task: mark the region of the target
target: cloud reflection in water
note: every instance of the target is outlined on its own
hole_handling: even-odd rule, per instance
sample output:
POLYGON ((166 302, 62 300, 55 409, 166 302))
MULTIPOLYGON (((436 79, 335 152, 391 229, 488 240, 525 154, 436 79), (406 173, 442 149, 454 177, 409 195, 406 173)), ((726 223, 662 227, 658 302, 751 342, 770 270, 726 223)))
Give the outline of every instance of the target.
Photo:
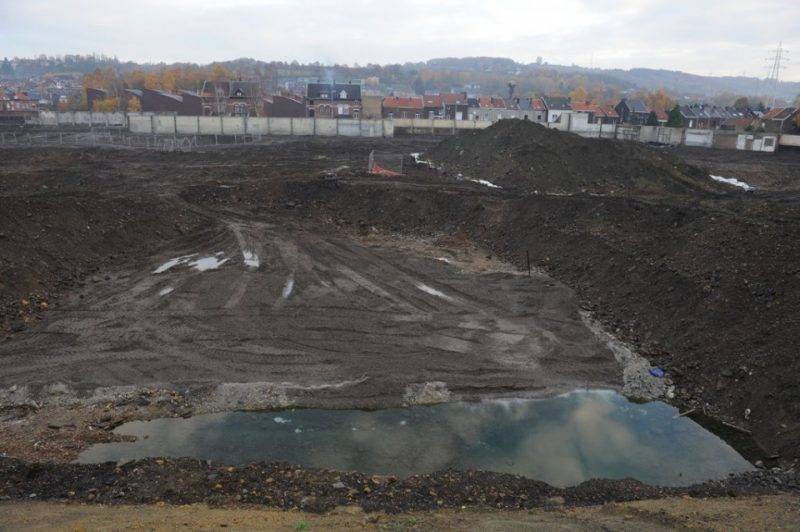
POLYGON ((281 412, 282 423, 275 423, 275 413, 230 413, 205 415, 187 419, 163 419, 150 422, 131 422, 117 429, 117 433, 140 435, 139 441, 96 445, 80 455, 80 462, 96 462, 154 456, 188 456, 228 463, 260 461, 282 461, 309 466, 406 476, 444 469, 480 469, 518 474, 561 486, 573 485, 591 478, 635 478, 648 483, 664 485, 684 485, 750 469, 751 465, 715 436, 664 403, 633 404, 611 391, 582 391, 544 400, 523 400, 458 403, 367 412, 354 410, 293 410, 281 412))

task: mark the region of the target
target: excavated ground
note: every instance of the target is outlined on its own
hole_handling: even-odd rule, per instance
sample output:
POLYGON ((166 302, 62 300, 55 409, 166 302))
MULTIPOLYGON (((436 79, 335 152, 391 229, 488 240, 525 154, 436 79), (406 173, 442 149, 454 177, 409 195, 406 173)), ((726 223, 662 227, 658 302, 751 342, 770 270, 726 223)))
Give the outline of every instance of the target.
MULTIPOLYGON (((800 263, 796 246, 800 224, 798 198, 790 192, 745 193, 698 181, 705 171, 682 172, 678 184, 604 197, 570 189, 534 194, 522 187, 497 189, 459 178, 457 169, 438 170, 406 160, 407 175, 398 178, 374 177, 363 171, 371 150, 402 155, 433 149, 428 139, 364 140, 358 139, 277 140, 263 145, 174 154, 121 150, 19 148, 0 151, 0 322, 5 340, 0 345, 0 453, 30 461, 68 461, 89 444, 114 439, 109 430, 127 420, 247 407, 310 406, 370 407, 501 396, 540 396, 585 386, 622 389, 622 374, 613 350, 587 326, 586 312, 668 372, 675 403, 740 435, 752 432, 761 449, 752 450, 751 457, 789 470, 797 456, 800 427, 797 369, 793 339, 798 331, 800 263), (225 263, 201 272, 191 263, 203 257, 225 263)), ((469 178, 502 181, 490 166, 473 166, 469 178)), ((22 497, 24 480, 1 488, 7 496, 22 497)), ((732 151, 724 167, 730 173, 739 155, 732 151)), ((772 169, 768 154, 758 163, 772 169)), ((655 152, 662 168, 666 156, 655 152)))

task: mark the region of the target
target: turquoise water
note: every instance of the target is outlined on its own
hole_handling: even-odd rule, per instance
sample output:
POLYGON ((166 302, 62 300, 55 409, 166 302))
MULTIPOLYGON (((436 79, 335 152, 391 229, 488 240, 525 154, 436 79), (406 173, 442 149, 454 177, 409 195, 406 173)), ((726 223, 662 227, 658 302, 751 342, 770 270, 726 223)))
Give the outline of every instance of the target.
POLYGON ((78 462, 93 463, 157 456, 190 457, 232 464, 260 461, 284 461, 298 465, 403 477, 446 469, 479 469, 517 474, 565 487, 593 478, 621 478, 630 477, 652 484, 678 486, 724 477, 731 473, 749 471, 753 467, 722 440, 686 417, 678 417, 676 409, 663 403, 634 404, 616 393, 605 391, 580 391, 545 400, 509 400, 389 409, 379 411, 299 409, 270 412, 242 412, 202 415, 186 419, 160 419, 148 422, 133 422, 120 426, 115 433, 138 436, 137 441, 94 445, 80 455, 78 462))

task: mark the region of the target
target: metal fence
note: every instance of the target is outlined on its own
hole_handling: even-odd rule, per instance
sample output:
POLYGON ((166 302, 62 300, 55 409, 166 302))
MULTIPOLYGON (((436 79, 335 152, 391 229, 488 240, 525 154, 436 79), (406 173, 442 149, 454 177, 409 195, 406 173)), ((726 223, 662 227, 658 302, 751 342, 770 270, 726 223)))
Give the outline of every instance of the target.
POLYGON ((264 141, 261 135, 234 135, 230 136, 214 135, 208 136, 190 135, 172 135, 166 136, 131 134, 126 128, 94 128, 90 130, 69 131, 0 132, 0 147, 45 146, 111 146, 119 148, 125 148, 161 151, 192 151, 198 148, 207 148, 217 146, 230 146, 244 144, 254 144, 264 141))

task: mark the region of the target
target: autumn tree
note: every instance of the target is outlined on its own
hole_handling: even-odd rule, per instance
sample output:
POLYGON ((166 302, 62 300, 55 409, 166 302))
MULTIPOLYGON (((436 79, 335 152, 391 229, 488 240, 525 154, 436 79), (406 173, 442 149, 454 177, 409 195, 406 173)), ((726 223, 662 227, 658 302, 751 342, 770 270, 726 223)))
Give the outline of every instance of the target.
POLYGON ((222 64, 218 63, 214 63, 211 70, 210 79, 219 81, 224 80, 228 80, 232 79, 232 73, 225 68, 222 64))
POLYGON ((569 94, 571 101, 576 102, 586 102, 588 98, 588 92, 585 87, 579 86, 569 94))
POLYGON ((128 100, 127 105, 127 112, 142 112, 142 107, 141 102, 139 98, 134 96, 128 100))
POLYGON ((647 106, 651 109, 658 110, 662 110, 671 109, 675 103, 673 99, 669 97, 663 89, 660 89, 654 92, 636 93, 640 95, 639 99, 643 100, 646 106, 647 106))
POLYGON ((106 98, 102 100, 96 101, 93 104, 93 111, 96 112, 105 112, 105 113, 118 111, 120 107, 120 99, 117 97, 112 97, 110 98, 106 98))

